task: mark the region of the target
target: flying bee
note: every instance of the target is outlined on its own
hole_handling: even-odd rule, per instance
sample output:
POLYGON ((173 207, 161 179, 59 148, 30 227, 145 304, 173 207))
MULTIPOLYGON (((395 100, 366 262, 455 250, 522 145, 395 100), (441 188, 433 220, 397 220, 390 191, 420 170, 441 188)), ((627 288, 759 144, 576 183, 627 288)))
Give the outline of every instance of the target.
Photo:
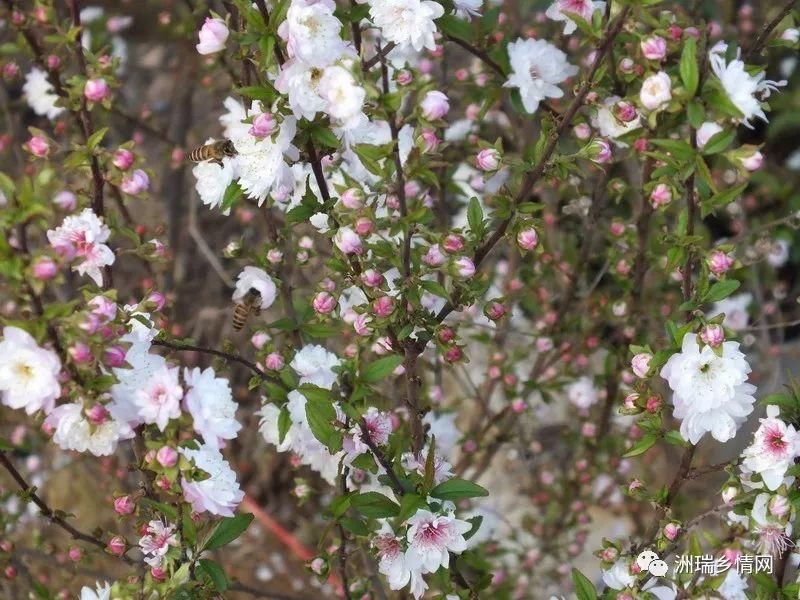
POLYGON ((251 312, 257 316, 261 313, 261 294, 256 288, 250 288, 241 300, 235 306, 233 314, 233 327, 235 331, 241 331, 243 328, 251 312))
POLYGON ((222 159, 225 157, 234 157, 237 153, 234 145, 231 140, 225 139, 200 146, 196 148, 189 153, 189 159, 194 162, 210 161, 222 166, 222 159))

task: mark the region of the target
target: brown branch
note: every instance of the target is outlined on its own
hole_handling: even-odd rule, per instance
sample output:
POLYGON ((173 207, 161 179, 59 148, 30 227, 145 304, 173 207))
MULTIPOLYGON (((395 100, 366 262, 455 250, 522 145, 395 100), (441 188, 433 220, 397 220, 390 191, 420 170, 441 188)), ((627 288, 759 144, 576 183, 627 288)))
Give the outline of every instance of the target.
MULTIPOLYGON (((572 120, 582 106, 597 73, 614 40, 620 32, 631 9, 630 5, 626 6, 621 12, 614 23, 609 26, 608 32, 596 51, 594 60, 587 76, 581 84, 573 100, 562 116, 559 124, 550 135, 539 160, 530 172, 526 174, 521 187, 513 202, 513 206, 519 205, 528 197, 535 185, 543 175, 561 136, 571 124, 572 120)), ((473 262, 477 269, 489 253, 505 234, 514 217, 513 213, 501 222, 490 237, 474 252, 473 262)), ((448 301, 436 316, 436 322, 442 322, 456 307, 452 302, 448 301)))
POLYGON ((775 17, 762 28, 753 44, 744 57, 745 61, 749 60, 762 51, 771 33, 792 10, 798 0, 789 0, 775 17))
POLYGON ((404 489, 402 484, 396 474, 393 465, 373 441, 370 436, 365 420, 362 418, 359 424, 362 434, 362 438, 364 442, 370 450, 378 462, 384 469, 392 484, 393 489, 399 497, 404 494, 404 489))
POLYGON ((362 64, 362 71, 366 72, 385 58, 396 46, 395 42, 390 42, 376 53, 377 54, 362 64))
MULTIPOLYGON (((0 463, 9 473, 21 489, 39 509, 42 515, 52 523, 69 533, 73 539, 79 540, 97 547, 105 551, 107 544, 100 539, 92 535, 83 532, 77 529, 68 522, 61 516, 62 512, 51 509, 44 501, 26 481, 20 473, 10 461, 5 451, 0 451, 0 463)), ((128 564, 133 565, 138 563, 133 559, 123 554, 117 558, 119 558, 128 564)))

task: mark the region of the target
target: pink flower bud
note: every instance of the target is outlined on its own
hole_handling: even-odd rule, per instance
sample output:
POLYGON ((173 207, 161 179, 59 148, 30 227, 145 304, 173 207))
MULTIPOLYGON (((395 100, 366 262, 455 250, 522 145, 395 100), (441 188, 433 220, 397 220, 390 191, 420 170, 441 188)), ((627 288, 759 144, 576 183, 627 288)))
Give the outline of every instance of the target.
POLYGON ((439 244, 434 244, 429 247, 427 253, 422 257, 422 261, 429 266, 434 267, 441 266, 447 260, 443 253, 439 244))
POLYGON ((316 575, 322 575, 325 571, 327 567, 327 564, 323 558, 317 557, 310 562, 309 567, 316 575))
POLYGON ((640 138, 634 141, 633 145, 636 151, 640 152, 644 152, 648 150, 649 146, 649 141, 645 138, 640 138))
POLYGON ((58 207, 66 212, 71 212, 76 208, 77 202, 77 198, 71 191, 64 190, 54 195, 53 201, 58 207))
POLYGON ((107 545, 107 549, 109 553, 115 556, 121 556, 124 554, 126 547, 125 541, 120 536, 115 536, 109 541, 107 545))
POLYGON ((372 330, 369 326, 370 322, 372 321, 372 317, 365 313, 363 313, 356 316, 353 322, 353 327, 357 335, 361 336, 365 336, 370 334, 372 330))
POLYGON ((135 157, 134 153, 128 149, 120 148, 113 154, 112 162, 116 168, 124 171, 129 169, 133 165, 135 157))
POLYGON ((25 145, 28 151, 35 156, 41 158, 46 157, 49 153, 50 149, 49 144, 46 139, 40 136, 32 136, 25 145))
POLYGON ((662 399, 658 396, 655 395, 648 397, 646 404, 646 410, 650 413, 656 413, 660 409, 662 405, 662 399))
POLYGON ((730 504, 734 498, 738 495, 739 491, 736 487, 732 486, 728 486, 722 491, 721 495, 722 499, 725 504, 730 504))
POLYGON ((355 226, 355 232, 360 236, 367 236, 373 231, 374 227, 374 223, 370 219, 365 217, 361 217, 356 221, 355 226))
POLYGON ((653 208, 657 208, 661 206, 664 206, 670 203, 672 199, 672 193, 669 187, 665 184, 658 184, 652 191, 650 195, 650 200, 653 208))
POLYGON ((677 25, 673 24, 668 27, 668 34, 671 40, 675 41, 679 41, 681 39, 683 31, 681 27, 677 25))
POLYGON ((501 161, 501 155, 495 148, 488 148, 480 151, 476 156, 475 163, 478 169, 485 171, 494 171, 498 169, 501 161))
POLYGON ((604 561, 610 562, 615 561, 619 554, 615 547, 608 547, 603 550, 600 555, 600 558, 604 561))
POLYGON ((533 227, 521 230, 517 235, 517 244, 524 250, 532 251, 538 246, 538 234, 533 227))
POLYGON ((754 171, 760 169, 763 164, 764 160, 763 155, 758 150, 751 155, 747 157, 741 159, 741 163, 744 168, 749 171, 754 171))
POLYGON ((404 86, 410 84, 413 80, 413 76, 411 72, 407 70, 402 70, 397 73, 395 78, 398 84, 399 85, 404 86))
POLYGON ((638 113, 634 105, 628 102, 620 101, 615 105, 615 114, 616 118, 625 123, 633 121, 638 117, 638 113))
POLYGON ((268 370, 272 370, 276 371, 282 369, 285 363, 283 356, 278 353, 274 352, 269 354, 268 354, 265 360, 265 365, 268 370))
POLYGON ((117 309, 116 303, 111 299, 105 296, 98 295, 89 300, 88 304, 92 313, 105 321, 113 320, 116 317, 117 309))
POLYGON ((9 565, 4 568, 4 575, 8 580, 12 580, 16 578, 17 574, 17 570, 13 565, 9 565))
POLYGON ((93 425, 101 425, 109 419, 110 415, 109 411, 101 404, 95 404, 86 411, 87 418, 93 425))
POLYGON ((594 423, 587 422, 582 424, 581 429, 581 435, 586 438, 592 438, 596 435, 597 429, 594 423))
POLYGON ((150 568, 150 573, 154 580, 159 581, 165 581, 168 575, 166 571, 160 567, 154 566, 150 568))
POLYGON ((703 343, 712 347, 717 347, 723 343, 725 339, 725 335, 723 327, 717 324, 709 324, 702 329, 700 333, 700 338, 703 343))
POLYGON ((665 39, 658 36, 652 36, 641 41, 640 46, 644 57, 650 60, 662 60, 666 55, 667 45, 665 39))
POLYGON ((158 291, 153 291, 147 296, 146 301, 149 304, 153 305, 155 311, 159 312, 163 311, 166 304, 166 296, 162 293, 158 291))
POLYGON ((281 262, 283 258, 283 252, 277 249, 270 249, 267 253, 267 260, 272 264, 277 264, 281 262))
POLYGON ((372 288, 378 287, 383 283, 384 279, 383 275, 374 269, 367 269, 361 276, 361 280, 365 286, 372 288))
POLYGON ((364 196, 362 191, 356 188, 349 188, 341 194, 340 199, 341 203, 347 208, 353 210, 360 209, 363 205, 364 196))
POLYGON ((385 318, 391 315, 395 307, 393 299, 389 296, 383 296, 373 301, 373 308, 375 315, 381 318, 385 318))
POLYGON ((428 91, 421 103, 421 108, 424 117, 429 120, 435 120, 443 118, 448 112, 450 107, 448 97, 440 91, 428 91))
POLYGON ((337 231, 334 237, 334 242, 338 249, 345 254, 360 254, 363 252, 363 248, 361 238, 353 230, 348 227, 340 227, 337 231))
POLYGON ((606 164, 612 160, 613 156, 612 150, 610 144, 605 139, 596 139, 588 146, 587 155, 589 159, 598 164, 606 164))
POLYGON ((712 252, 707 261, 710 270, 714 275, 719 276, 728 271, 735 262, 735 258, 721 251, 717 250, 712 252))
POLYGON ((466 257, 463 257, 456 260, 454 264, 459 277, 467 279, 472 277, 476 273, 476 268, 472 260, 466 257))
POLYGON ((440 141, 433 129, 426 128, 421 133, 417 141, 420 148, 423 154, 435 152, 439 145, 440 141))
POLYGON ((77 342, 68 349, 69 355, 76 364, 86 364, 92 360, 92 355, 91 350, 88 345, 82 342, 77 342))
POLYGON ((313 298, 312 305, 315 311, 319 314, 330 314, 336 306, 337 302, 336 298, 327 292, 318 292, 318 294, 313 298))
POLYGON ((199 33, 199 42, 196 46, 198 53, 202 55, 212 54, 224 50, 229 33, 228 27, 222 19, 208 17, 205 21, 199 33))
POLYGON ((485 313, 488 318, 494 321, 501 319, 506 313, 506 307, 500 302, 492 302, 485 307, 485 313))
POLYGON ((83 553, 81 549, 77 547, 71 547, 68 551, 68 555, 69 559, 73 562, 79 562, 83 557, 83 553))
POLYGON ((769 500, 768 509, 771 514, 776 517, 781 518, 790 513, 791 505, 787 497, 780 495, 775 495, 769 500))
POLYGON ((119 497, 114 500, 114 509, 117 514, 122 515, 129 515, 133 513, 136 507, 134 502, 128 495, 119 497))
POLYGON ((125 364, 126 352, 121 346, 115 345, 107 348, 104 352, 104 364, 109 367, 120 367, 125 364))
POLYGON ((453 234, 449 234, 443 239, 442 245, 445 251, 449 253, 457 253, 462 251, 464 247, 464 241, 462 237, 458 235, 453 234))
POLYGON ((37 259, 32 266, 33 276, 39 280, 44 281, 52 279, 58 273, 58 266, 53 260, 47 257, 42 257, 37 259))
POLYGON ((84 88, 84 95, 89 101, 96 102, 100 102, 110 96, 111 91, 105 79, 99 78, 97 79, 90 79, 86 81, 84 88))
POLYGON ((455 339, 455 334, 454 330, 448 327, 444 327, 439 331, 438 335, 438 339, 443 343, 448 343, 455 339))
POLYGON ((269 112, 258 114, 254 119, 252 125, 248 132, 256 138, 264 138, 271 135, 277 128, 277 124, 273 115, 269 112))
POLYGON ((457 346, 452 346, 445 351, 444 358, 447 362, 452 363, 458 362, 463 356, 463 351, 457 346))
POLYGON ((177 451, 170 446, 164 445, 156 452, 156 459, 160 465, 166 468, 171 468, 177 464, 179 456, 177 451))
POLYGON ((639 353, 633 357, 631 364, 633 372, 640 378, 645 378, 649 372, 650 366, 650 362, 652 358, 652 354, 646 353, 639 353))
POLYGON ((664 536, 670 541, 674 541, 678 535, 680 531, 680 525, 673 523, 669 523, 664 527, 663 532, 664 536))
POLYGON ((19 73, 19 67, 16 62, 7 62, 3 67, 3 76, 7 79, 14 79, 19 73))
POLYGON ((587 140, 591 135, 591 128, 588 124, 584 123, 579 123, 573 127, 573 132, 576 138, 580 140, 587 140))
POLYGON ((53 54, 47 56, 46 62, 48 70, 55 70, 59 68, 61 64, 61 58, 53 54))
POLYGON ((121 190, 127 194, 133 195, 137 195, 147 190, 150 183, 149 178, 145 171, 138 169, 133 172, 131 176, 124 178, 120 186, 121 190))
POLYGON ((257 349, 261 349, 269 341, 270 337, 266 332, 256 332, 251 338, 251 344, 257 349))

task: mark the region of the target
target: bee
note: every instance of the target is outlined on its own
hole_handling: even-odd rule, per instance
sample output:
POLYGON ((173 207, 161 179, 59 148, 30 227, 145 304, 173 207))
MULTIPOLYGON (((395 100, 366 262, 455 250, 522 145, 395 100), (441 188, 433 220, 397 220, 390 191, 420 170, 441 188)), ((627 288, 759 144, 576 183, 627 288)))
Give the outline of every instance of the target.
POLYGON ((222 159, 225 157, 234 157, 237 153, 234 145, 231 140, 225 139, 200 146, 196 148, 189 153, 189 159, 194 162, 210 161, 222 166, 222 159))
POLYGON ((235 331, 241 331, 243 328, 251 312, 257 316, 261 313, 261 294, 256 288, 250 288, 239 303, 237 303, 234 309, 232 322, 235 331))

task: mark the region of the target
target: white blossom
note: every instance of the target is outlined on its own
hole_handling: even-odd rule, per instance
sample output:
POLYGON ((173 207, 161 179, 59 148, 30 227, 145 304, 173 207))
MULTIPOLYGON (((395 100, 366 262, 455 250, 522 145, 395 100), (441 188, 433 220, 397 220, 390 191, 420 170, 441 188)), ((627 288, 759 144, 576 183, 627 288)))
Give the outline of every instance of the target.
POLYGON ((213 368, 208 367, 204 370, 197 368, 184 370, 184 379, 188 388, 184 400, 186 409, 192 416, 194 430, 202 436, 205 444, 211 447, 219 448, 223 440, 235 439, 236 435, 242 426, 235 418, 237 406, 233 399, 228 379, 217 377, 213 368))
POLYGON ((336 62, 348 51, 348 46, 341 38, 340 34, 342 23, 334 16, 335 4, 332 0, 322 0, 315 2, 308 2, 304 0, 292 0, 284 22, 278 27, 278 34, 287 44, 287 50, 290 57, 295 57, 312 67, 321 68, 336 62))
POLYGON ((779 407, 770 404, 767 408, 767 417, 760 419, 760 425, 756 432, 752 444, 743 451, 743 467, 751 472, 760 474, 767 488, 772 491, 776 490, 783 482, 787 470, 792 466, 796 457, 800 456, 800 435, 791 424, 787 424, 779 418, 779 407))
POLYGON ((140 539, 138 544, 145 557, 144 561, 152 567, 160 567, 163 563, 166 555, 172 547, 179 547, 179 537, 175 531, 175 526, 164 523, 159 520, 151 520, 146 528, 145 533, 140 539))
POLYGON ((291 182, 291 171, 285 160, 284 155, 292 159, 297 159, 297 149, 291 144, 296 132, 296 120, 292 117, 286 117, 281 125, 279 132, 274 138, 266 137, 262 139, 257 139, 249 134, 233 140, 238 156, 238 160, 240 169, 239 184, 243 191, 251 198, 258 201, 259 207, 273 188, 281 184, 291 182))
POLYGON ((101 423, 91 423, 84 415, 84 406, 79 402, 59 405, 48 415, 44 422, 48 426, 54 428, 53 442, 63 449, 81 452, 87 451, 96 456, 108 456, 114 453, 120 440, 133 438, 134 432, 126 421, 115 419, 112 411, 101 423))
POLYGON ((2 392, 2 404, 14 409, 24 409, 28 415, 40 410, 48 413, 53 409, 55 401, 60 395, 61 389, 58 378, 62 365, 57 354, 51 350, 41 348, 30 334, 18 327, 8 326, 3 329, 3 339, 0 343, 0 392, 2 392))
POLYGON ((235 509, 244 498, 244 494, 236 480, 236 475, 217 448, 207 444, 203 444, 197 449, 184 448, 180 451, 184 456, 192 461, 197 468, 202 470, 209 476, 205 479, 192 481, 182 478, 182 487, 185 500, 191 504, 194 511, 199 512, 207 511, 213 514, 232 518, 235 509))
POLYGON ((778 81, 766 80, 764 72, 753 75, 747 72, 745 63, 737 58, 728 64, 723 55, 712 50, 709 54, 709 58, 713 72, 719 80, 725 92, 731 101, 742 114, 742 121, 745 126, 752 128, 751 118, 757 117, 766 122, 768 120, 762 107, 761 100, 768 98, 772 91, 777 91, 778 87, 786 85, 786 81, 778 81))
POLYGON ((183 396, 183 389, 179 382, 179 367, 171 367, 165 362, 143 377, 144 373, 136 373, 135 391, 132 400, 143 423, 156 424, 161 431, 165 429, 169 420, 179 418, 181 414, 180 402, 183 396))
POLYGON ((671 88, 671 81, 669 76, 665 71, 661 71, 646 78, 643 83, 640 92, 640 100, 643 106, 649 110, 657 110, 667 104, 672 99, 671 88))
POLYGON ((103 285, 102 268, 113 264, 115 260, 115 255, 105 243, 110 236, 110 230, 96 214, 90 208, 86 208, 78 215, 70 215, 66 217, 60 226, 47 232, 48 240, 53 248, 69 260, 79 257, 84 260, 72 268, 80 274, 85 274, 92 278, 97 285, 103 285))
POLYGON ((300 384, 309 383, 327 389, 331 389, 337 378, 337 374, 332 369, 340 364, 338 357, 321 346, 317 345, 306 345, 296 353, 290 364, 292 368, 300 377, 300 384))
POLYGON ((426 0, 370 0, 370 15, 374 24, 380 29, 383 38, 400 46, 410 46, 417 51, 421 51, 424 47, 432 51, 435 47, 435 40, 436 24, 433 22, 444 14, 444 9, 439 3, 426 0))
POLYGON ((566 54, 545 40, 519 39, 508 44, 507 49, 512 71, 504 86, 518 88, 525 110, 533 114, 538 108, 540 102, 546 98, 560 98, 565 94, 558 85, 578 72, 578 68, 568 63, 566 54))
POLYGON ((594 385, 592 379, 587 376, 582 376, 566 387, 566 391, 567 397, 572 404, 578 408, 583 409, 587 409, 596 403, 599 398, 598 391, 594 385))
POLYGON ((406 554, 406 563, 410 569, 414 570, 418 569, 425 573, 434 573, 441 567, 447 568, 449 564, 449 552, 459 554, 465 550, 467 546, 464 536, 472 527, 469 522, 455 518, 452 513, 445 515, 437 515, 425 509, 419 509, 408 521, 409 527, 407 535, 408 547, 406 554))
POLYGON ((625 559, 618 559, 610 569, 603 571, 602 578, 605 584, 610 588, 616 590, 621 590, 632 585, 636 580, 635 576, 630 573, 630 567, 628 563, 625 559))
POLYGON ((111 600, 111 586, 106 582, 102 583, 96 582, 96 586, 94 590, 87 586, 82 586, 79 600, 111 600))
POLYGON ((44 116, 52 120, 59 116, 65 109, 55 104, 59 98, 48 78, 46 72, 36 67, 35 67, 25 76, 25 82, 22 87, 25 98, 28 104, 37 115, 44 116))
POLYGON ((755 386, 745 382, 751 370, 744 356, 739 350, 739 342, 723 342, 720 356, 710 346, 698 344, 696 336, 689 333, 684 336, 681 352, 672 355, 662 368, 661 375, 668 383, 673 392, 674 417, 682 420, 680 430, 683 438, 695 445, 705 433, 709 432, 717 441, 724 442, 734 437, 738 428, 753 409, 755 386))
MULTIPOLYGON (((195 187, 202 203, 213 209, 220 207, 226 190, 233 181, 239 177, 238 158, 226 156, 222 158, 222 165, 209 161, 203 161, 198 163, 193 167, 192 172, 196 179, 195 187)), ((210 139, 205 143, 213 143, 214 139, 210 139)), ((227 215, 231 209, 226 209, 227 215)))
POLYGON ((246 266, 238 276, 232 298, 233 302, 240 302, 251 289, 255 289, 261 294, 261 300, 260 309, 265 310, 273 304, 276 298, 277 293, 277 289, 276 285, 270 276, 261 268, 250 266, 246 266))

